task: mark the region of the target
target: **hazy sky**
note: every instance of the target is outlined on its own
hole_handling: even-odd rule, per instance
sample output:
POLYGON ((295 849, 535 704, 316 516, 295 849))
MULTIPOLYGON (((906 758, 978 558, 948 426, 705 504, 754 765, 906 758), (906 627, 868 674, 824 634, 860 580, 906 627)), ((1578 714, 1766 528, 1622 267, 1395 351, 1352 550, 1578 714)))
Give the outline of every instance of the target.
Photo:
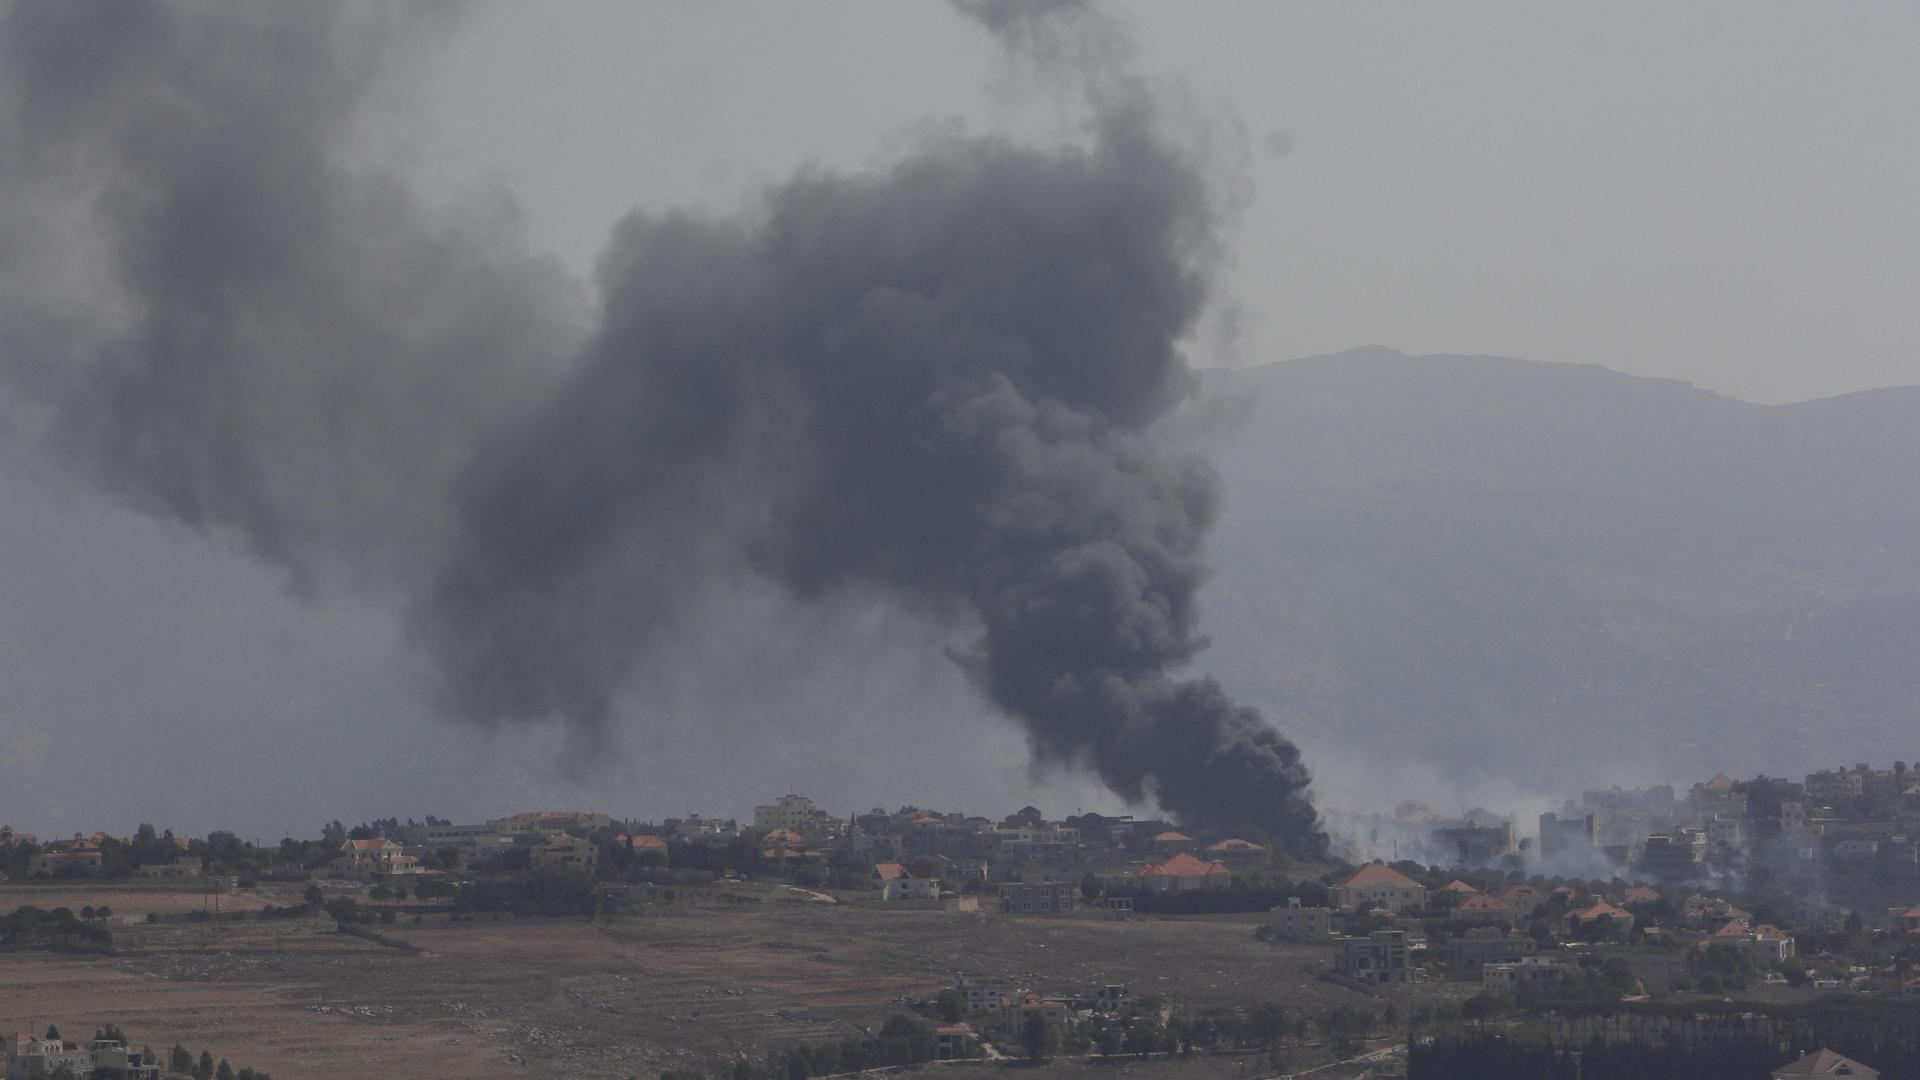
MULTIPOLYGON (((1216 2, 1110 4, 1135 30, 1145 70, 1172 73, 1243 132, 1248 194, 1230 286, 1242 329, 1235 350, 1202 345, 1200 362, 1251 364, 1376 342, 1412 352, 1466 352, 1591 362, 1773 403, 1920 380, 1920 209, 1920 70, 1907 55, 1920 35, 1920 7, 1891 4, 1305 4, 1216 2)), ((566 772, 564 736, 552 728, 490 738, 432 716, 391 610, 329 596, 307 605, 277 577, 218 543, 74 491, 54 492, 10 465, 0 476, 0 821, 45 831, 130 827, 140 817, 195 832, 236 824, 268 837, 381 813, 481 816, 539 805, 588 805, 626 814, 737 813, 788 786, 834 796, 834 810, 910 801, 966 809, 1115 807, 1091 782, 1029 773, 1019 735, 975 700, 929 634, 874 615, 823 621, 819 640, 726 640, 727 662, 698 666, 634 710, 599 771, 566 772)), ((869 0, 655 4, 575 0, 504 3, 480 10, 425 64, 410 148, 419 165, 456 186, 488 180, 516 193, 536 236, 584 275, 616 219, 633 206, 729 211, 798 167, 870 165, 927 123, 1039 131, 1071 119, 1027 88, 997 86, 991 45, 940 3, 869 0)))
MULTIPOLYGON (((1376 342, 1412 352, 1486 353, 1596 363, 1630 372, 1675 377, 1753 401, 1776 402, 1920 381, 1920 111, 1920 70, 1908 54, 1920 34, 1920 9, 1910 4, 1670 3, 1426 5, 1215 1, 1109 4, 1135 29, 1146 70, 1174 73, 1245 126, 1252 197, 1237 239, 1241 350, 1205 361, 1255 363, 1376 342)), ((804 163, 856 167, 929 118, 1028 127, 1050 114, 993 87, 990 45, 938 3, 861 0, 796 3, 647 4, 579 1, 500 4, 467 26, 429 75, 435 120, 453 160, 490 169, 523 194, 537 231, 577 266, 589 266, 611 222, 632 205, 728 207, 804 163)))

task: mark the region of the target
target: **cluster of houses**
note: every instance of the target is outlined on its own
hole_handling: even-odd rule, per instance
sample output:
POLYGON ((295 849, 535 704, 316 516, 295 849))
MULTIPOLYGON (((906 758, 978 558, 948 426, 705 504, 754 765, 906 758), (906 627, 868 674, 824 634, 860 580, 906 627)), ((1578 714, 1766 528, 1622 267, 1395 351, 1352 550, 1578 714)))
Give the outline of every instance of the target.
MULTIPOLYGON (((1294 898, 1269 912, 1271 932, 1277 939, 1334 945, 1334 974, 1368 984, 1412 982, 1420 978, 1423 968, 1411 958, 1425 947, 1424 918, 1441 918, 1471 925, 1434 951, 1451 977, 1479 981, 1496 990, 1510 990, 1519 985, 1553 986, 1565 982, 1572 970, 1561 961, 1538 954, 1538 943, 1528 928, 1551 911, 1548 930, 1556 936, 1589 941, 1624 941, 1636 926, 1635 910, 1661 901, 1660 892, 1644 884, 1628 886, 1614 899, 1586 895, 1569 885, 1546 891, 1520 883, 1482 890, 1457 878, 1434 890, 1377 860, 1328 888, 1328 906, 1309 906, 1294 898), (1343 936, 1339 930, 1358 914, 1390 925, 1356 937, 1343 936)), ((1721 898, 1698 894, 1685 897, 1678 905, 1679 917, 1643 931, 1646 936, 1699 948, 1727 945, 1749 953, 1760 969, 1777 969, 1797 954, 1794 937, 1721 898)), ((1920 906, 1890 914, 1906 932, 1920 934, 1920 906)))
POLYGON ((1439 816, 1423 803, 1410 800, 1368 821, 1369 831, 1423 862, 1466 867, 1516 864, 1516 860, 1573 873, 1632 871, 1664 881, 1696 876, 1709 866, 1743 861, 1763 841, 1799 859, 1854 873, 1879 873, 1899 880, 1920 880, 1920 777, 1899 761, 1884 770, 1865 764, 1808 772, 1799 783, 1761 778, 1741 783, 1722 773, 1680 792, 1670 785, 1591 791, 1529 821, 1477 807, 1457 818, 1439 816))
POLYGON ((46 1038, 20 1033, 7 1037, 6 1080, 47 1080, 64 1068, 74 1077, 113 1076, 133 1080, 160 1080, 163 1068, 159 1061, 150 1059, 141 1051, 132 1050, 120 1039, 96 1038, 84 1044, 59 1038, 50 1030, 46 1038))
MULTIPOLYGON (((1237 869, 1271 864, 1271 851, 1253 840, 1229 836, 1204 844, 1162 822, 1089 814, 1060 821, 1047 820, 1031 806, 997 822, 985 817, 912 808, 890 811, 877 809, 840 818, 823 810, 804 795, 790 793, 755 809, 751 827, 763 859, 787 870, 824 865, 839 856, 871 866, 867 894, 878 901, 923 901, 952 895, 972 882, 1001 878, 1000 905, 1002 911, 1031 914, 1069 914, 1083 906, 1077 884, 1090 873, 1103 884, 1121 883, 1141 891, 1164 893, 1229 888, 1237 869)), ((1131 902, 1121 896, 1110 906, 1123 907, 1131 902)))
MULTIPOLYGON (((434 823, 401 826, 394 837, 355 838, 344 841, 332 865, 337 876, 372 881, 402 882, 445 873, 422 864, 427 852, 449 852, 462 861, 519 848, 526 849, 531 869, 596 870, 602 849, 584 835, 610 827, 613 819, 603 812, 571 811, 530 811, 477 824, 434 823)), ((643 837, 640 847, 666 842, 658 837, 643 837)), ((616 836, 614 843, 629 843, 629 837, 616 836)))
MULTIPOLYGON (((33 853, 27 858, 26 873, 32 877, 92 876, 101 869, 105 856, 103 846, 112 838, 102 831, 42 842, 36 835, 17 831, 8 825, 0 824, 0 847, 17 844, 33 847, 33 853)), ((151 880, 184 880, 201 877, 201 868, 198 860, 181 860, 174 862, 150 862, 130 870, 133 878, 151 880)), ((169 837, 177 853, 184 856, 190 846, 185 838, 169 837)), ((131 838, 121 837, 119 843, 130 846, 133 842, 131 838)))
POLYGON ((1039 1017, 1048 1027, 1077 1022, 1097 1023, 1120 1014, 1136 1002, 1132 986, 1120 983, 1095 983, 1078 992, 1047 994, 1035 991, 1017 981, 962 974, 956 977, 952 988, 961 1000, 964 1014, 975 1019, 993 1019, 1011 1031, 1020 1031, 1031 1017, 1039 1017))

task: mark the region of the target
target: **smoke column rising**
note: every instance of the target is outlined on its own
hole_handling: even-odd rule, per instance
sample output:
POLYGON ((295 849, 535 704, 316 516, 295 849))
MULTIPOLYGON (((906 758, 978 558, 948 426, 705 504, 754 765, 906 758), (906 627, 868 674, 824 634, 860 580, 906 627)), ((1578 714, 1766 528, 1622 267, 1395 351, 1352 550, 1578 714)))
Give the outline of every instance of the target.
POLYGON ((1091 769, 1120 795, 1216 825, 1258 824, 1299 853, 1324 849, 1297 749, 1212 682, 1179 674, 1202 648, 1194 607, 1219 491, 1209 467, 1155 450, 1148 431, 1189 389, 1180 346, 1203 311, 1219 250, 1220 207, 1197 160, 1172 137, 1161 101, 1126 68, 1124 40, 1085 3, 957 3, 1025 62, 1073 87, 1089 117, 1083 140, 1040 149, 995 136, 929 134, 889 168, 857 175, 805 170, 732 219, 635 213, 617 227, 597 273, 601 318, 583 346, 568 327, 565 284, 493 215, 429 208, 394 175, 352 164, 352 127, 390 58, 438 32, 443 9, 22 3, 8 8, 4 190, 12 206, 56 207, 96 238, 72 275, 110 285, 117 316, 97 326, 17 283, 54 281, 44 214, 8 213, 0 227, 29 243, 0 260, 9 295, 0 354, 16 429, 47 431, 97 478, 141 505, 245 542, 302 577, 343 566, 352 578, 399 582, 450 709, 486 724, 562 718, 589 740, 615 721, 621 695, 667 652, 703 596, 739 577, 771 580, 796 597, 896 604, 952 631, 956 655, 990 702, 1023 725, 1039 760, 1091 769))

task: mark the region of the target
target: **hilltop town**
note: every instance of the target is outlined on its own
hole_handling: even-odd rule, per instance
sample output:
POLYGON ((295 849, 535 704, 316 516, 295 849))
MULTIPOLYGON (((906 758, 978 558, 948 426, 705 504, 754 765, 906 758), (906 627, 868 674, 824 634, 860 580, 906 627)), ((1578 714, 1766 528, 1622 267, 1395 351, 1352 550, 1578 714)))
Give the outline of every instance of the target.
MULTIPOLYGON (((504 1026, 477 1045, 476 1075, 510 1075, 537 1051, 582 1067, 621 1046, 591 1039, 569 1049, 557 1016, 638 1014, 625 1054, 675 1076, 790 1077, 921 1061, 1164 1059, 1166 1069, 1313 1067, 1326 1076, 1419 1074, 1420 1054, 1460 1053, 1477 1025, 1734 999, 1796 1023, 1833 996, 1920 1003, 1920 788, 1899 765, 1815 771, 1799 782, 1717 776, 1691 786, 1589 792, 1529 821, 1479 808, 1451 818, 1412 801, 1368 821, 1366 842, 1410 857, 1300 863, 1253 826, 1222 829, 1091 812, 1053 820, 1031 805, 999 818, 918 807, 835 814, 796 792, 777 796, 743 820, 692 816, 649 822, 584 811, 528 811, 479 822, 376 820, 266 847, 225 831, 190 839, 152 828, 41 839, 0 825, 1 948, 47 972, 62 965, 207 984, 276 972, 304 984, 302 1009, 344 1024, 435 1028, 449 1019, 401 998, 367 1003, 337 966, 422 964, 447 968, 435 994, 456 992, 467 961, 534 948, 567 972, 571 955, 605 985, 555 1013, 495 985, 462 1023, 540 1008, 542 1026, 504 1026), (744 947, 740 979, 704 989, 705 1007, 674 1011, 658 956, 703 941, 718 971, 744 947)), ((18 1030, 49 1020, 113 1027, 113 994, 62 1003, 16 990, 0 995, 0 1016, 18 1030)), ((304 1050, 253 1038, 232 1051, 281 1074, 300 1076, 304 1050)), ((80 1061, 84 1046, 17 1034, 9 1057, 80 1061)), ((217 1041, 225 1033, 188 1013, 177 1031, 141 1032, 157 1041, 217 1041)))

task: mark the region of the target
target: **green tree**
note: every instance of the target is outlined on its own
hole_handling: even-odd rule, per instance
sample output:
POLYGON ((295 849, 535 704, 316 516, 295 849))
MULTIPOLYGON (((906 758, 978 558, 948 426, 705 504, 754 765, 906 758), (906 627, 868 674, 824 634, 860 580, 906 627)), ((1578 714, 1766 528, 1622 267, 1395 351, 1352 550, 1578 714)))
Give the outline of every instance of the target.
POLYGON ((49 1041, 57 1041, 62 1039, 56 1025, 48 1024, 44 1038, 49 1041))
POLYGON ((184 1046, 177 1044, 169 1051, 169 1062, 168 1069, 169 1073, 184 1075, 191 1073, 193 1066, 193 1059, 191 1054, 184 1046))
POLYGON ((209 1051, 203 1050, 192 1073, 194 1080, 213 1080, 215 1072, 215 1064, 209 1051))
POLYGON ((944 1023, 951 1024, 958 1022, 962 1013, 964 1004, 963 1000, 957 991, 950 987, 942 990, 936 999, 936 1007, 939 1015, 944 1023))
POLYGON ((1080 881, 1080 890, 1085 901, 1091 903, 1100 899, 1102 894, 1102 888, 1100 880, 1092 871, 1088 871, 1080 881))
POLYGON ((227 1060, 223 1058, 219 1062, 215 1074, 215 1080, 235 1080, 235 1074, 233 1069, 227 1060))
POLYGON ((311 884, 303 891, 303 899, 309 906, 317 908, 321 906, 325 899, 324 891, 316 884, 311 884))
POLYGON ((1029 1061, 1037 1063, 1043 1060, 1048 1044, 1048 1026, 1043 1017, 1036 1013, 1028 1016, 1022 1026, 1021 1035, 1022 1043, 1029 1061))

